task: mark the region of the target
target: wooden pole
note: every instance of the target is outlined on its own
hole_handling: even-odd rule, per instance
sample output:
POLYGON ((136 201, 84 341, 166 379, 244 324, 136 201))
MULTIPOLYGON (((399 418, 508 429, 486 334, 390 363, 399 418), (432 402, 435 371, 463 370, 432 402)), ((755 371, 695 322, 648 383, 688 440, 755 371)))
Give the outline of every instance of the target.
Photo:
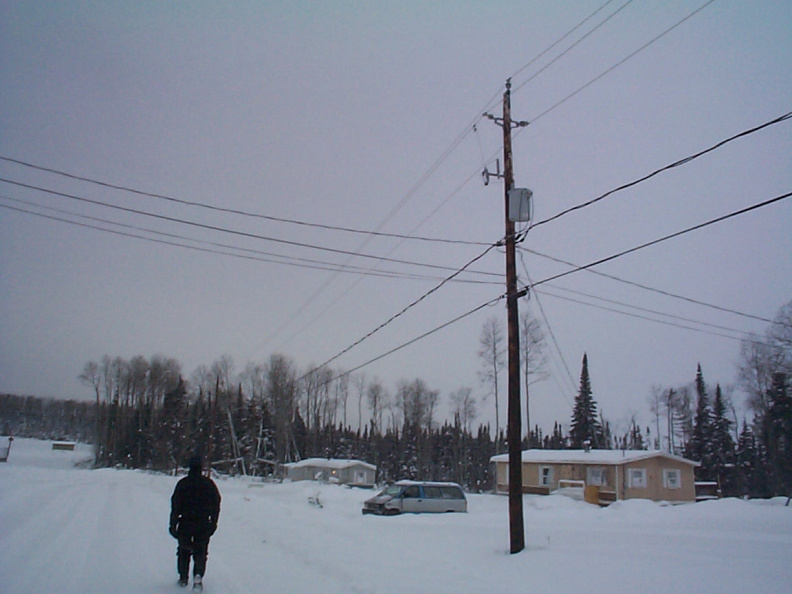
POLYGON ((508 408, 507 429, 508 451, 510 550, 512 554, 522 551, 525 546, 524 525, 522 499, 521 422, 519 330, 518 298, 516 264, 515 227, 509 216, 509 191, 514 187, 511 138, 510 90, 511 83, 508 79, 503 97, 503 132, 505 223, 508 347, 508 408))

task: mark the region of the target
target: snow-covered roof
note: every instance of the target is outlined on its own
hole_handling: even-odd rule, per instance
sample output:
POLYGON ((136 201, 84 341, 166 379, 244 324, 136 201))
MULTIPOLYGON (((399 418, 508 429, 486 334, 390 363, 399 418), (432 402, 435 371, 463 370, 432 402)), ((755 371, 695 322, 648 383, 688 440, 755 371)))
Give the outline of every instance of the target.
POLYGON ((309 458, 298 462, 285 464, 284 466, 292 468, 317 467, 335 469, 342 469, 354 466, 362 466, 372 470, 376 470, 376 466, 359 460, 351 459, 339 459, 317 458, 309 458))
MULTIPOLYGON (((522 451, 522 463, 585 464, 618 465, 630 462, 659 457, 696 466, 700 466, 700 463, 661 451, 654 450, 650 451, 644 450, 555 450, 532 449, 522 451)), ((502 454, 491 457, 491 462, 508 462, 509 454, 502 454)))

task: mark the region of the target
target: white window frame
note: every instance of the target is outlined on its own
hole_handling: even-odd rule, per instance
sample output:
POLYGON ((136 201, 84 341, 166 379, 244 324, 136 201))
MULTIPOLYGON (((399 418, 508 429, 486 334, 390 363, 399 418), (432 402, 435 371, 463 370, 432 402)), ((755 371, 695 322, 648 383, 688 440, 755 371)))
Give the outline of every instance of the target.
POLYGON ((539 467, 539 482, 541 486, 549 486, 553 483, 554 475, 554 470, 552 466, 543 465, 539 467))
POLYGON ((627 468, 628 478, 628 485, 630 488, 641 489, 647 488, 647 472, 645 468, 627 468))
POLYGON ((586 484, 594 486, 607 486, 607 471, 606 467, 598 466, 589 466, 587 469, 586 484))
POLYGON ((682 485, 681 469, 667 469, 663 469, 663 486, 668 489, 675 490, 681 489, 682 485), (670 477, 675 477, 673 479, 670 477))

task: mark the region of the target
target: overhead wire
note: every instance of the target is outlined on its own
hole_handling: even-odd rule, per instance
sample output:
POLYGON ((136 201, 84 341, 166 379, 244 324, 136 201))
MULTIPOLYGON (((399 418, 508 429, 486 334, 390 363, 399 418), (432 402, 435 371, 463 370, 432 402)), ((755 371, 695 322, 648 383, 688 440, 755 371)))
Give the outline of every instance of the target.
POLYGON ((499 244, 493 244, 466 264, 453 274, 448 277, 395 314, 362 337, 326 361, 309 372, 308 375, 328 365, 366 340, 400 317, 409 310, 416 306, 431 295, 437 291, 447 283, 460 274, 468 267, 488 254, 494 248, 499 244))
MULTIPOLYGON (((371 359, 357 366, 333 376, 332 378, 324 383, 329 383, 343 377, 351 374, 371 364, 395 353, 433 334, 470 316, 487 307, 494 305, 504 298, 505 294, 499 296, 472 309, 430 330, 394 348, 371 359)), ((298 381, 303 379, 315 371, 315 368, 308 373, 302 376, 298 381)))
MULTIPOLYGON (((792 197, 792 192, 790 192, 717 218, 688 228, 664 237, 618 253, 614 255, 571 270, 561 274, 552 276, 525 286, 525 288, 540 286, 563 276, 567 276, 587 269, 605 262, 613 260, 647 247, 700 229, 718 222, 744 214, 751 211, 783 200, 792 197)), ((436 332, 472 314, 505 298, 505 293, 496 298, 482 304, 462 315, 377 357, 343 373, 345 375, 354 372, 367 365, 379 360, 436 332)))
POLYGON ((420 266, 433 269, 444 270, 455 270, 454 268, 405 260, 402 260, 369 254, 357 253, 347 250, 256 234, 188 220, 112 204, 67 193, 53 190, 0 177, 0 182, 6 183, 45 193, 105 207, 129 213, 156 219, 248 238, 273 242, 292 246, 345 255, 354 255, 359 257, 400 264, 420 266))
POLYGON ((762 208, 786 199, 792 196, 792 191, 721 216, 679 231, 620 252, 616 254, 600 259, 583 266, 561 273, 555 275, 534 283, 534 286, 538 286, 578 272, 616 259, 686 234, 749 212, 762 208))
POLYGON ((736 140, 745 137, 792 118, 792 112, 788 112, 764 123, 731 136, 705 149, 660 168, 644 176, 613 189, 597 197, 569 208, 543 220, 531 225, 532 229, 556 220, 568 214, 595 204, 614 194, 640 184, 662 173, 687 164, 736 140))
POLYGON ((177 204, 206 209, 213 211, 301 226, 349 233, 427 242, 485 246, 490 244, 483 242, 417 236, 358 229, 347 227, 330 225, 280 217, 225 207, 178 198, 162 194, 144 191, 130 187, 111 183, 39 165, 9 157, 0 155, 0 160, 37 170, 96 185, 107 188, 162 200, 177 204))
MULTIPOLYGON (((603 26, 634 1, 628 0, 624 4, 571 45, 565 50, 554 58, 544 66, 523 82, 513 88, 513 92, 516 92, 529 83, 554 64, 564 56, 603 26)), ((611 2, 607 2, 579 25, 578 27, 584 23, 611 2)))
POLYGON ((680 321, 734 333, 739 335, 739 337, 705 330, 681 324, 658 319, 596 304, 577 299, 556 294, 544 288, 533 293, 541 293, 555 298, 569 301, 608 311, 659 323, 687 329, 699 332, 740 340, 744 338, 746 334, 753 335, 753 333, 724 326, 666 313, 594 295, 587 293, 553 285, 547 285, 553 289, 571 293, 584 297, 623 307, 680 321))
MULTIPOLYGON (((573 394, 575 390, 575 381, 561 349, 559 345, 543 307, 541 301, 530 287, 528 295, 534 297, 541 314, 545 327, 550 335, 556 353, 560 359, 564 370, 572 388, 573 394)), ((524 260, 521 259, 522 265, 528 281, 528 286, 532 287, 531 278, 524 260)), ((571 406, 571 402, 568 397, 566 391, 562 390, 562 394, 571 406)))
MULTIPOLYGON (((149 237, 128 233, 123 233, 95 225, 82 224, 72 220, 51 216, 21 208, 0 204, 4 208, 18 212, 69 224, 137 239, 231 257, 236 257, 268 263, 327 271, 335 271, 353 274, 410 280, 433 281, 443 280, 439 277, 390 270, 380 270, 372 271, 366 267, 350 266, 342 268, 336 263, 280 254, 217 242, 203 240, 118 222, 42 205, 29 201, 0 195, 0 199, 28 205, 41 209, 83 219, 169 238, 222 248, 259 256, 268 256, 268 258, 252 257, 237 253, 197 247, 171 241, 159 241, 149 237)), ((501 284, 494 281, 481 281, 470 279, 461 279, 453 278, 452 282, 472 284, 501 284)), ((495 273, 487 273, 483 271, 468 271, 469 273, 488 274, 495 276, 501 276, 495 273)))
MULTIPOLYGON (((502 85, 478 113, 471 123, 462 130, 449 147, 416 184, 397 207, 410 198, 413 194, 452 152, 461 143, 471 130, 475 132, 482 152, 482 160, 486 163, 476 125, 483 112, 487 111, 500 94, 503 89, 502 85)), ((516 72, 515 76, 523 71, 593 17, 613 0, 608 0, 599 8, 516 72)), ((354 288, 354 285, 347 288, 286 341, 287 342, 291 340, 313 325, 314 320, 323 315, 354 288)), ((410 233, 412 235, 430 218, 438 211, 463 187, 477 174, 473 174, 466 180, 419 223, 410 233)), ((297 311, 301 311, 306 304, 312 302, 317 295, 328 285, 333 281, 333 277, 324 282, 303 304, 297 311)), ((288 316, 286 320, 277 328, 270 340, 281 332, 285 326, 291 322, 292 316, 288 316)), ((391 212, 377 229, 379 229, 395 214, 391 212)), ((389 254, 399 247, 398 243, 392 249, 389 254)))
MULTIPOLYGON (((608 0, 575 26, 527 63, 515 72, 510 78, 514 78, 532 65, 556 46, 582 26, 611 3, 614 0, 608 0)), ((567 51, 572 48, 568 48, 567 51)))
MULTIPOLYGON (((744 317, 768 323, 774 323, 772 319, 745 313, 740 311, 720 306, 667 291, 625 279, 617 276, 592 269, 586 269, 586 272, 593 274, 648 291, 701 306, 744 317)), ((574 268, 579 268, 579 265, 566 260, 551 256, 527 247, 521 245, 517 247, 518 251, 522 251, 574 268)))
MULTIPOLYGON (((606 76, 656 42, 713 3, 716 0, 708 0, 704 4, 646 43, 615 64, 610 67, 594 78, 545 110, 530 120, 531 123, 536 122, 587 88, 606 76)), ((519 130, 515 135, 519 134, 519 130)))

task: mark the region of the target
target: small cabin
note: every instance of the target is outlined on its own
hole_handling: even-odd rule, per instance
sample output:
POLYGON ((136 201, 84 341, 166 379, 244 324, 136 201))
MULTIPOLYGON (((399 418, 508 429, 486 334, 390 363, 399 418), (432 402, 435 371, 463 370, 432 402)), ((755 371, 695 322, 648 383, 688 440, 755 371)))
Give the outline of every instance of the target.
POLYGON ((294 463, 288 463, 284 465, 287 478, 293 481, 312 480, 323 482, 370 488, 375 486, 377 466, 358 460, 350 459, 310 458, 294 463))

